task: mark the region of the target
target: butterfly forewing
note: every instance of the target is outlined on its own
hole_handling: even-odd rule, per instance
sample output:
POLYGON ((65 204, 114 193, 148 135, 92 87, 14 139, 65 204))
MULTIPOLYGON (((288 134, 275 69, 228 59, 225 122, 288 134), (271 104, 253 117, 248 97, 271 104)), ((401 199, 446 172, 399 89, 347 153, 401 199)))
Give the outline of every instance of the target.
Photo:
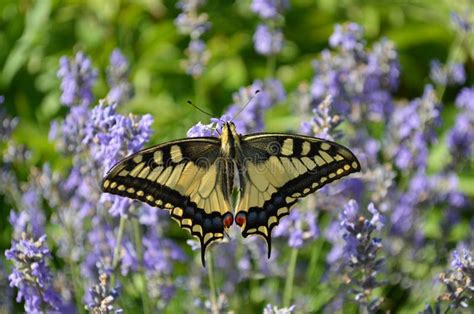
POLYGON ((254 134, 242 137, 241 144, 243 156, 239 162, 241 187, 241 196, 236 208, 236 221, 242 228, 243 237, 254 234, 264 237, 267 242, 269 256, 271 251, 271 231, 279 222, 281 218, 289 214, 291 208, 299 198, 303 197, 331 182, 361 169, 357 159, 350 150, 336 143, 311 137, 285 134, 265 134, 254 134))
POLYGON ((224 220, 231 210, 228 187, 225 181, 225 173, 226 165, 219 156, 220 148, 220 141, 216 138, 194 138, 175 141, 152 147, 136 153, 122 160, 113 167, 103 180, 103 188, 104 192, 120 195, 145 202, 152 206, 160 207, 168 211, 182 228, 189 230, 191 234, 199 238, 201 244, 203 265, 206 247, 213 242, 223 238, 225 230, 224 220))

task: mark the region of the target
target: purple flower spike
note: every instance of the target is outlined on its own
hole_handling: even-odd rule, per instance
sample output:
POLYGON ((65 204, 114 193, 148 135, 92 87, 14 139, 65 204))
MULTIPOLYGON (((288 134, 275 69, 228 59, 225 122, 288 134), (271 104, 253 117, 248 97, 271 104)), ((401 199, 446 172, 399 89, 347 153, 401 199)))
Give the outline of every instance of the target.
POLYGON ((62 93, 61 98, 61 102, 65 105, 70 107, 76 105, 83 105, 87 106, 93 101, 92 87, 97 77, 97 70, 93 68, 90 60, 83 52, 78 52, 75 57, 70 59, 66 57, 62 57, 60 60, 60 67, 56 75, 61 79, 61 87, 62 93))
POLYGON ((343 238, 345 242, 343 253, 346 259, 346 264, 349 269, 347 273, 348 279, 347 283, 351 283, 351 291, 354 295, 354 300, 358 303, 366 308, 368 312, 373 312, 379 308, 382 300, 376 297, 371 297, 372 290, 382 284, 376 279, 384 259, 377 257, 378 252, 382 247, 382 243, 380 238, 371 237, 374 231, 380 231, 384 225, 383 218, 371 202, 368 207, 368 211, 373 215, 370 220, 362 215, 356 201, 350 200, 345 206, 343 212, 340 217, 340 225, 343 231, 343 238))
POLYGON ((276 29, 272 30, 266 25, 261 24, 258 25, 255 33, 253 39, 256 51, 260 54, 268 56, 269 55, 277 54, 282 51, 283 45, 283 35, 280 29, 276 29))
POLYGON ((35 240, 23 233, 18 241, 13 241, 11 249, 5 251, 6 258, 14 263, 14 267, 9 277, 10 286, 18 288, 18 292, 16 300, 18 302, 25 301, 25 311, 31 313, 42 312, 47 309, 59 310, 62 302, 60 296, 54 291, 52 283, 52 276, 48 266, 46 264, 51 255, 46 243, 46 234, 35 240))
POLYGON ((252 0, 251 7, 252 11, 259 15, 262 19, 275 19, 279 17, 282 12, 288 9, 289 5, 289 0, 252 0))
POLYGON ((461 253, 457 250, 453 252, 453 259, 451 262, 451 268, 445 273, 441 273, 439 276, 440 281, 445 285, 447 292, 440 296, 439 299, 450 303, 449 308, 468 308, 472 305, 474 286, 473 278, 474 274, 474 260, 470 251, 464 248, 463 248, 461 253))
POLYGON ((133 88, 128 79, 129 71, 129 66, 128 61, 119 49, 115 49, 112 53, 110 57, 110 65, 107 70, 107 78, 110 88, 109 92, 106 97, 109 103, 119 105, 131 99, 133 95, 133 88))

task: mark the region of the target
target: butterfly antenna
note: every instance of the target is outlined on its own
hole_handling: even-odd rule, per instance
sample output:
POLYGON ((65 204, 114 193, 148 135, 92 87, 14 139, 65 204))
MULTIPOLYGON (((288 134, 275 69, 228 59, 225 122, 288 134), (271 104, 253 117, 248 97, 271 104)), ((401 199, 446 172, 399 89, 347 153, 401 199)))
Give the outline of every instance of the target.
POLYGON ((260 91, 261 90, 256 90, 253 96, 251 96, 249 100, 247 102, 234 116, 230 121, 232 122, 250 103, 254 98, 260 91))
POLYGON ((211 117, 212 118, 214 118, 214 116, 208 112, 206 111, 205 111, 197 106, 189 100, 188 99, 187 103, 192 106, 196 109, 205 114, 211 117))
MULTIPOLYGON (((215 116, 206 111, 200 108, 193 103, 189 100, 188 99, 187 103, 192 106, 196 109, 205 114, 211 117, 211 118, 215 118, 213 117, 215 116)), ((219 118, 216 118, 223 123, 225 123, 225 121, 224 121, 219 118)), ((217 130, 217 126, 215 130, 220 136, 220 132, 217 130)))

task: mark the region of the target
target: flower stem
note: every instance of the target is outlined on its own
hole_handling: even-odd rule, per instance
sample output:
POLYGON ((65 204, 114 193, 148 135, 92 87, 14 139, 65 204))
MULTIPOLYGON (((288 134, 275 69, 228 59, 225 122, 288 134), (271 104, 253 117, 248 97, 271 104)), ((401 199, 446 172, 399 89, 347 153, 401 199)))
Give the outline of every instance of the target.
POLYGON ((271 78, 275 76, 276 64, 276 54, 272 54, 267 57, 266 72, 266 76, 267 78, 271 78))
MULTIPOLYGON (((318 268, 319 265, 318 262, 321 255, 322 249, 324 242, 322 239, 317 239, 312 246, 313 246, 308 269, 307 271, 307 275, 306 279, 308 279, 311 283, 315 283, 319 284, 319 278, 321 274, 320 270, 318 268)), ((308 288, 313 289, 313 284, 309 285, 308 284, 308 288)))
POLYGON ((132 224, 135 246, 138 263, 138 273, 141 278, 142 289, 141 294, 143 310, 143 314, 151 313, 150 308, 150 304, 147 291, 147 279, 144 270, 143 259, 143 255, 142 236, 141 227, 138 218, 132 218, 132 224))
POLYGON ((216 314, 218 314, 219 311, 217 303, 217 293, 215 283, 214 272, 213 257, 211 251, 208 251, 208 275, 210 291, 211 311, 211 313, 216 314))
POLYGON ((288 266, 287 274, 287 278, 285 284, 283 300, 283 307, 289 307, 292 298, 293 288, 294 275, 295 273, 298 250, 297 248, 293 248, 291 252, 290 260, 288 266))
POLYGON ((78 264, 73 262, 71 259, 68 259, 67 262, 69 264, 69 268, 71 272, 72 278, 72 282, 74 293, 74 298, 76 305, 76 309, 77 313, 84 313, 84 308, 83 301, 82 297, 83 291, 82 287, 79 281, 79 278, 81 278, 80 272, 78 270, 78 264))
POLYGON ((125 225, 126 219, 127 221, 128 216, 124 215, 121 215, 119 224, 119 228, 117 234, 116 244, 114 250, 112 264, 112 272, 110 284, 111 284, 111 289, 113 289, 115 285, 116 273, 116 269, 120 258, 120 254, 121 244, 123 236, 125 225))

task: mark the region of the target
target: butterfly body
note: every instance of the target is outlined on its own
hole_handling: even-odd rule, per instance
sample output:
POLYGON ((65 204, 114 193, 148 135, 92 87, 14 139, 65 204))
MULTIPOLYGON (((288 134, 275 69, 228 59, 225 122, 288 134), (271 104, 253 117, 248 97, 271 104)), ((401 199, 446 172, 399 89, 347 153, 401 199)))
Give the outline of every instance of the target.
POLYGON ((263 237, 267 241, 269 257, 271 250, 271 231, 290 210, 298 199, 312 193, 326 184, 361 169, 356 157, 346 148, 336 143, 312 137, 279 133, 266 133, 243 135, 238 134, 233 122, 227 122, 223 126, 220 138, 208 137, 191 138, 169 142, 140 151, 118 162, 108 173, 103 181, 102 188, 106 192, 136 199, 169 211, 171 217, 178 221, 181 227, 189 230, 193 236, 198 237, 201 243, 201 257, 204 265, 205 248, 211 243, 221 240, 234 221, 240 226, 244 237, 255 234, 263 237), (235 207, 232 203, 232 192, 236 189, 240 192, 235 207))

